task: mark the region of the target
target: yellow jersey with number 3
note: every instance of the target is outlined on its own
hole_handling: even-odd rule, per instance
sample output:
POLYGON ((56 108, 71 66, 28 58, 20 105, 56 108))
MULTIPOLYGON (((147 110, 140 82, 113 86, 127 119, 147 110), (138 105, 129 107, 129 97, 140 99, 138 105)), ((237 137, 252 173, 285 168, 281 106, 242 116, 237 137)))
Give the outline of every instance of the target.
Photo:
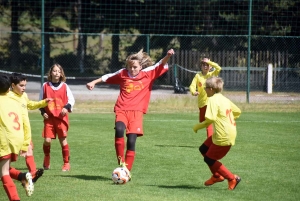
POLYGON ((214 129, 215 129, 212 138, 213 143, 217 145, 222 146, 234 145, 235 143, 236 135, 237 133, 236 128, 236 124, 235 119, 239 117, 241 113, 241 110, 233 103, 227 98, 220 93, 216 93, 211 97, 208 98, 206 111, 205 118, 211 121, 213 121, 214 129))
POLYGON ((17 101, 13 100, 6 95, 0 95, 0 150, 0 157, 5 156, 12 153, 17 154, 19 154, 24 142, 23 120, 21 107, 19 103, 17 101))
POLYGON ((15 100, 20 104, 22 111, 23 119, 24 139, 24 144, 22 148, 23 151, 27 151, 28 145, 30 144, 31 138, 31 129, 30 122, 28 114, 28 110, 34 110, 40 108, 46 107, 47 106, 47 102, 44 100, 39 101, 35 101, 29 100, 27 93, 25 92, 21 95, 19 95, 13 92, 14 91, 9 91, 7 95, 11 98, 15 100))

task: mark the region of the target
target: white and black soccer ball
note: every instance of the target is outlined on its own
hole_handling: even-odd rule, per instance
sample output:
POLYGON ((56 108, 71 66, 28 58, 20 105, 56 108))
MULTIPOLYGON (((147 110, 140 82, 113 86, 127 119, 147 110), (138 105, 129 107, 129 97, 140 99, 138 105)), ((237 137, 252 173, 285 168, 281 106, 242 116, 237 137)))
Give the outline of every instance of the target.
POLYGON ((121 167, 117 167, 117 168, 113 170, 112 175, 112 181, 116 184, 124 184, 128 182, 129 180, 129 174, 128 172, 125 168, 121 167))

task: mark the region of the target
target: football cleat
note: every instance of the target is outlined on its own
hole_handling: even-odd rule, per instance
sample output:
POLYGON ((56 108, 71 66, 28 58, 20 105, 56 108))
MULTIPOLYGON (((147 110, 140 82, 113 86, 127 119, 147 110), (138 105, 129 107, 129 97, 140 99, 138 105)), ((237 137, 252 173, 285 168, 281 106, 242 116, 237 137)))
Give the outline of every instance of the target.
POLYGON ((28 196, 31 196, 33 193, 34 189, 34 185, 32 180, 32 176, 31 173, 27 172, 29 173, 20 173, 24 175, 22 175, 22 179, 21 181, 22 185, 24 188, 26 192, 27 197, 28 196))
POLYGON ((34 174, 32 174, 32 182, 34 183, 43 175, 44 171, 45 170, 41 168, 41 169, 36 170, 34 174))
MULTIPOLYGON (((129 179, 130 182, 132 176, 131 173, 126 166, 127 164, 124 162, 123 162, 120 160, 120 162, 119 166, 123 168, 127 171, 129 179)), ((120 156, 119 158, 120 159, 120 156)))
POLYGON ((64 171, 70 171, 70 163, 64 163, 64 165, 62 167, 62 171, 66 172, 64 171))
POLYGON ((228 189, 230 190, 234 190, 241 180, 241 179, 238 175, 234 175, 235 178, 233 180, 229 181, 228 182, 228 189))
POLYGON ((213 176, 211 178, 206 181, 205 181, 204 185, 207 186, 213 185, 214 184, 218 182, 223 182, 224 181, 224 177, 222 176, 221 176, 217 178, 213 176))

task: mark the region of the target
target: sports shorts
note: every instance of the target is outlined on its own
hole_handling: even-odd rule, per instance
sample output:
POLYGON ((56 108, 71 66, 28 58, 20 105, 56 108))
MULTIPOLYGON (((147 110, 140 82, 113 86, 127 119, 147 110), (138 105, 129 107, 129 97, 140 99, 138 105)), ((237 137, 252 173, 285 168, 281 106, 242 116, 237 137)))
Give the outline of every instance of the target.
POLYGON ((116 111, 115 113, 116 117, 115 118, 115 122, 120 122, 120 121, 124 123, 126 127, 126 135, 129 134, 136 134, 139 136, 143 136, 143 112, 139 111, 129 110, 130 111, 125 111, 121 110, 123 111, 116 111))
POLYGON ((68 127, 66 123, 62 120, 58 118, 52 117, 48 118, 50 119, 45 119, 44 122, 44 129, 42 135, 43 138, 47 138, 56 139, 56 137, 61 138, 67 137, 68 131, 68 127))

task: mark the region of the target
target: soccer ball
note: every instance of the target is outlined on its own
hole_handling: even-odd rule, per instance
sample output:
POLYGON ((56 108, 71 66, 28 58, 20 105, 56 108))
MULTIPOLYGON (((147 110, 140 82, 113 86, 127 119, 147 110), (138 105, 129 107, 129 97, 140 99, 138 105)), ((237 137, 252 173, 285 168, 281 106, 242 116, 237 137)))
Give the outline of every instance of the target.
POLYGON ((129 174, 128 172, 125 168, 121 167, 117 167, 117 168, 113 170, 112 175, 112 181, 116 184, 124 184, 128 182, 129 180, 129 174))

